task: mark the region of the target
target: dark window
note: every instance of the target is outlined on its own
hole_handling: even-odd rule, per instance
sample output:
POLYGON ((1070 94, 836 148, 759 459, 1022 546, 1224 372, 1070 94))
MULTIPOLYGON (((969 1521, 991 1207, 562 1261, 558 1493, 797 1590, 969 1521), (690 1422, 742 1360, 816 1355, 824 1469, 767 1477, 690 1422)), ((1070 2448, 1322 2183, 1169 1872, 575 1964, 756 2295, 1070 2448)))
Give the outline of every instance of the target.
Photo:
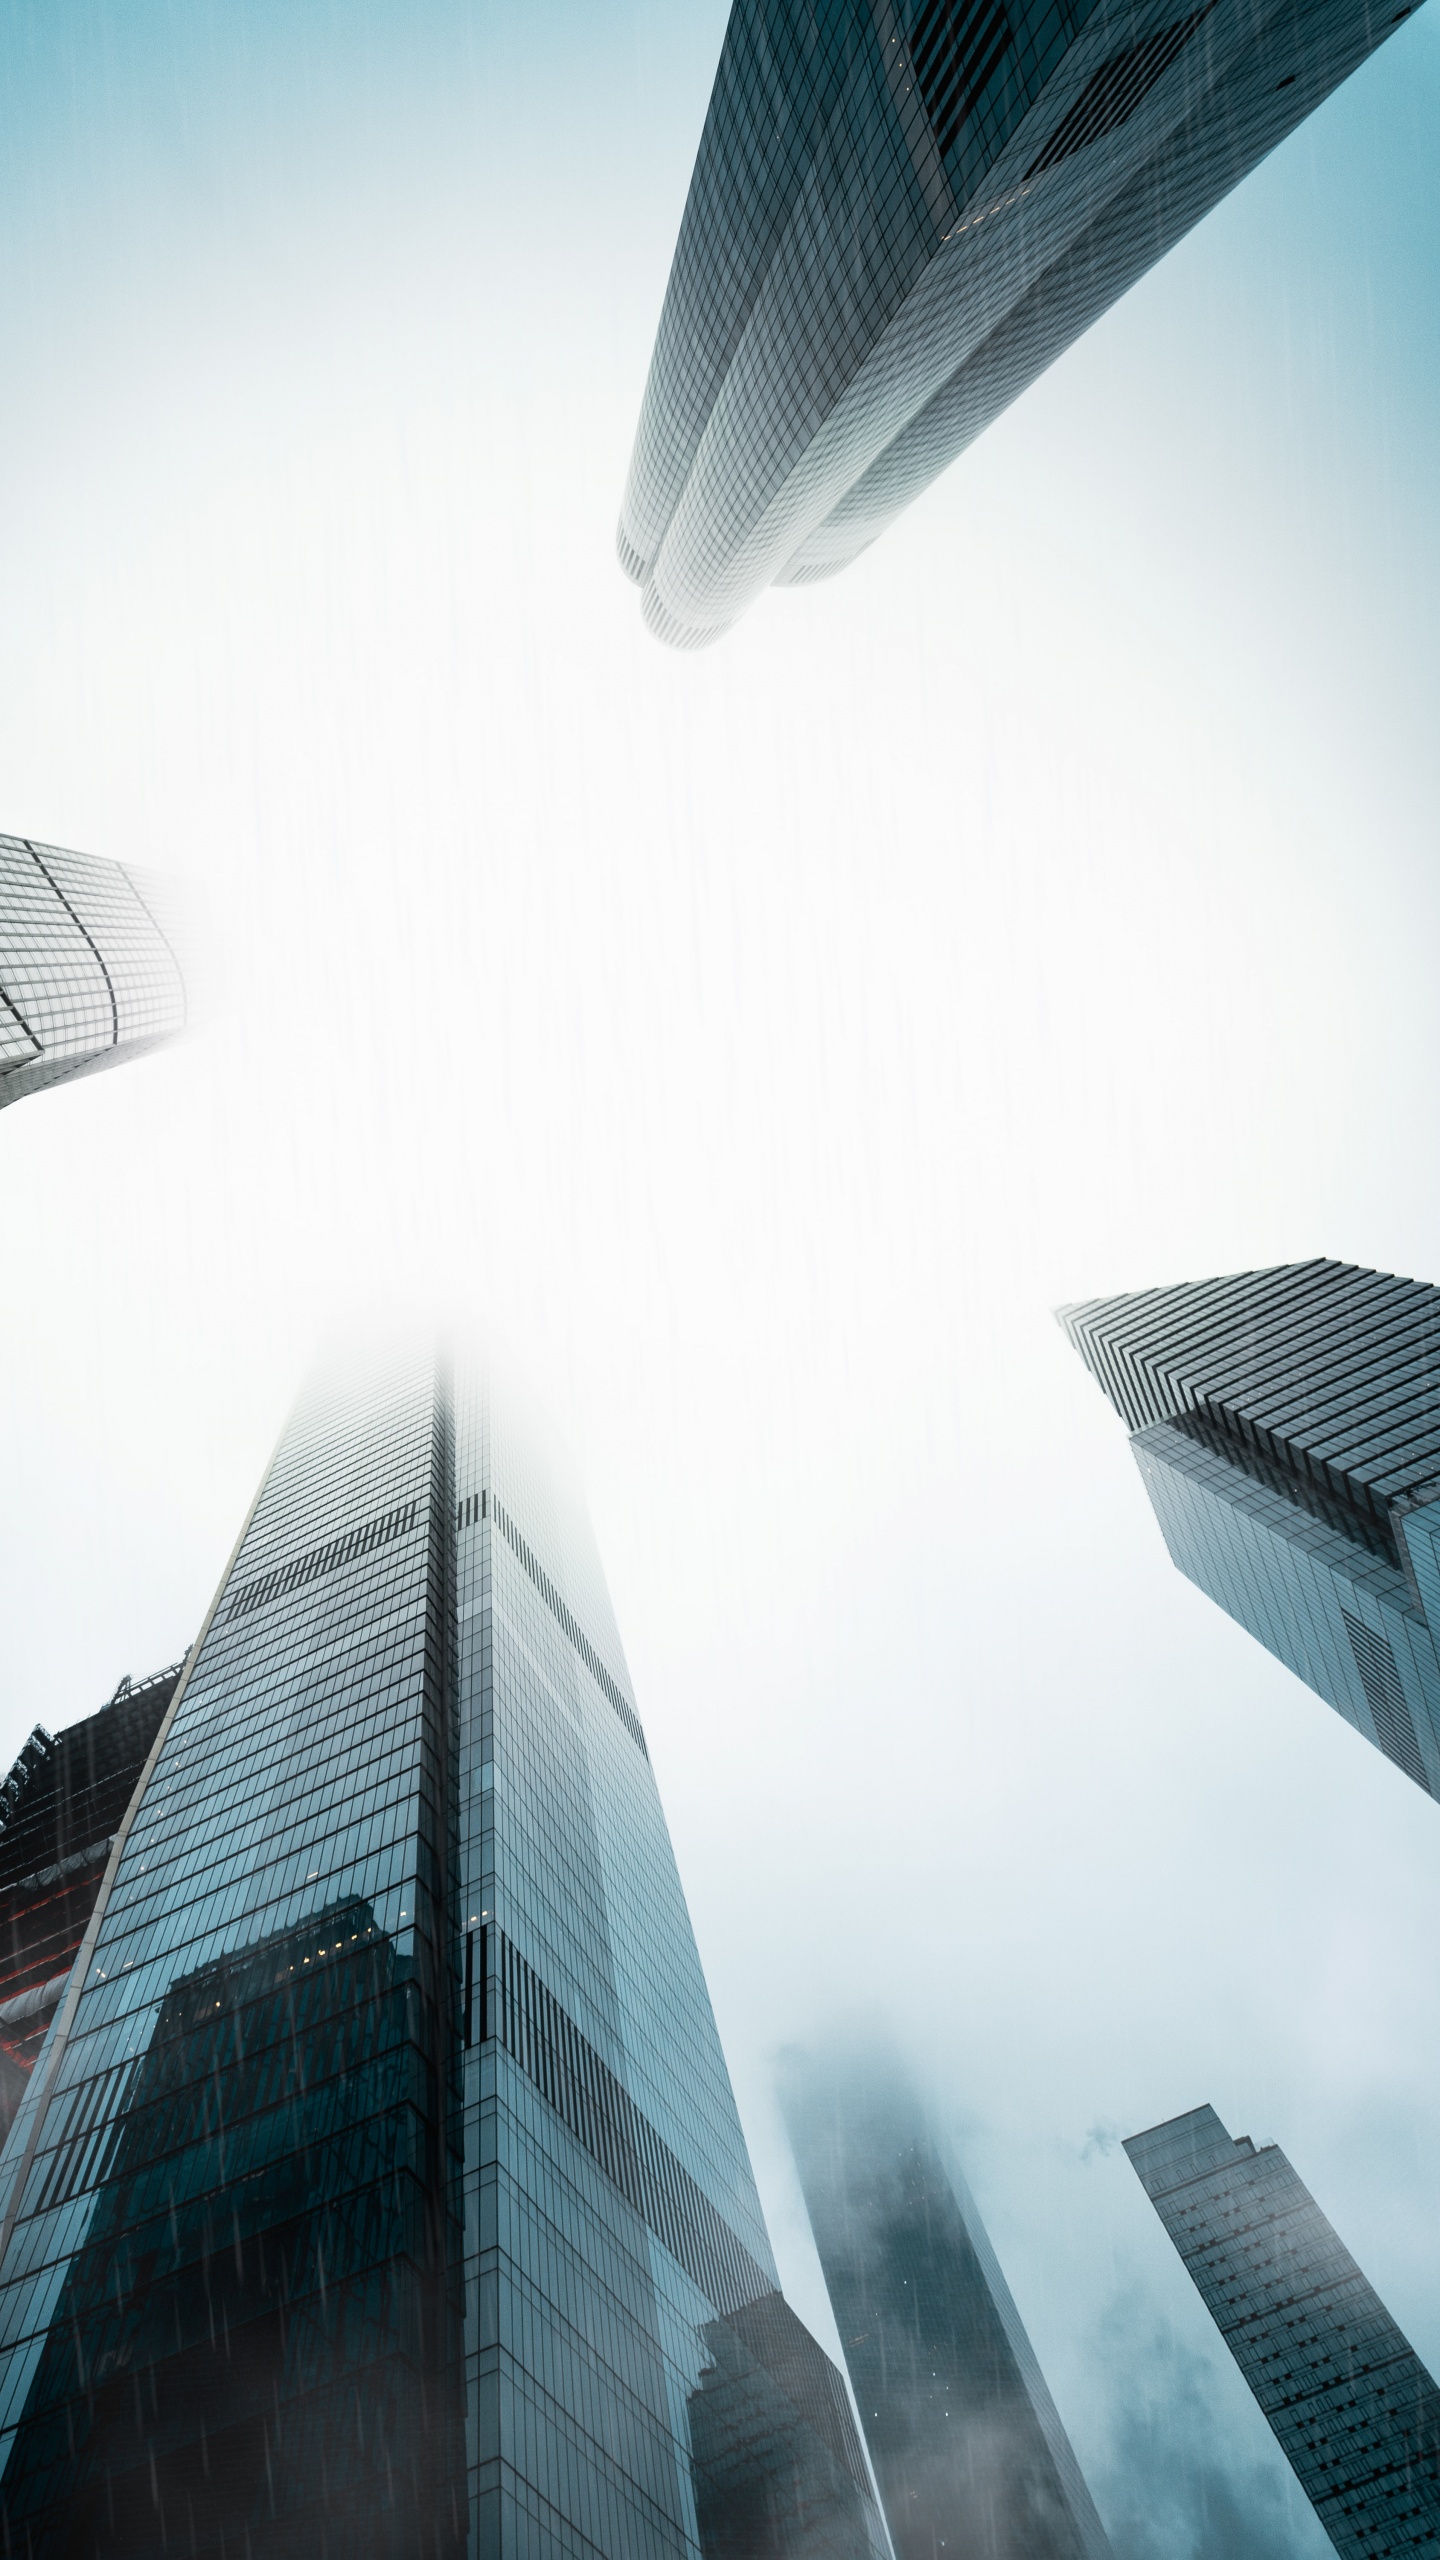
POLYGON ((946 153, 1014 41, 1003 0, 927 0, 917 19, 911 47, 911 58, 940 153, 946 153))
POLYGON ((1416 1784, 1431 1793, 1391 1645, 1385 1637, 1364 1625, 1348 1611, 1341 1611, 1366 1699, 1372 1714, 1380 1747, 1416 1784))
POLYGON ((605 2062, 502 1930, 484 1929, 480 1952, 482 2041, 495 2037, 701 2290, 724 2313, 772 2292, 773 2284, 605 2062))
POLYGON ((1274 1433, 1246 1422, 1217 1403, 1203 1402, 1170 1418, 1171 1426, 1355 1544, 1399 1571, 1403 1569, 1397 1536, 1388 1514, 1362 1498, 1364 1489, 1328 1470, 1322 1474, 1303 1462, 1302 1456, 1274 1433))
POLYGON ((418 1504, 412 1501, 311 1551, 241 1587, 226 1610, 227 1621, 247 1614, 270 1601, 384 1545, 415 1528, 418 1504))
POLYGON ((1211 13, 1217 0, 1207 0, 1207 4, 1105 61, 1097 68, 1026 173, 1028 180, 1126 124, 1177 57, 1197 28, 1211 13))

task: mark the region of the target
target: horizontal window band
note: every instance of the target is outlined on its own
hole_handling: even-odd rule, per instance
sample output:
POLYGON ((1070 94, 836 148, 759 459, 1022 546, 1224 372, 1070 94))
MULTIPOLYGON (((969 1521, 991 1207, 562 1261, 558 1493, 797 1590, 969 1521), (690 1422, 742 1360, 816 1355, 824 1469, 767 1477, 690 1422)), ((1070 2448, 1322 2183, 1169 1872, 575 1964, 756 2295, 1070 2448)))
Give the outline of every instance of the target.
POLYGON ((484 1923, 467 1937, 465 2042, 472 2040, 474 1994, 479 1996, 478 2042, 497 2040, 700 2290, 721 2313, 731 2313, 774 2292, 775 2285, 575 2023, 502 1930, 484 1923))
POLYGON ((413 1500, 376 1519, 352 1530, 241 1587, 225 1611, 225 1623, 246 1615, 271 1601, 384 1546, 415 1528, 419 1505, 413 1500))

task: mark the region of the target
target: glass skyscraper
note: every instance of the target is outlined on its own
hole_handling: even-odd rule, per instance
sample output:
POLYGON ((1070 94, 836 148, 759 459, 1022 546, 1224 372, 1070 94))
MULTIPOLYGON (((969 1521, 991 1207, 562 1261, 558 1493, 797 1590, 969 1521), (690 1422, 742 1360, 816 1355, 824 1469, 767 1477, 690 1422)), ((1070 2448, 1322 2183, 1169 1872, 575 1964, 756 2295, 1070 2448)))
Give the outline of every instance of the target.
POLYGON ((919 2103, 891 2057, 856 2048, 788 2057, 782 2073, 782 2098, 817 2246, 897 2560, 937 2560, 942 2551, 994 2560, 1109 2560, 1109 2544, 973 2199, 957 2172, 943 2162, 919 2103))
POLYGON ((701 646, 726 629, 766 585, 810 582, 843 568, 1022 390, 1413 11, 1359 0, 1102 0, 734 0, 661 318, 617 535, 621 565, 642 586, 648 626, 675 646, 701 646))
POLYGON ((1174 1563, 1428 1793, 1440 1793, 1440 1289, 1323 1259, 1073 1306, 1060 1312, 1061 1324, 1131 1431, 1132 1445, 1174 1563))
POLYGON ((585 1518, 543 1436, 468 1365, 410 1350, 343 1359, 314 1382, 287 1429, 164 1720, 0 2164, 0 2547, 29 2560, 247 2554, 253 2560, 419 2560, 419 2555, 636 2560, 775 2553, 777 2560, 880 2560, 884 2543, 841 2377, 784 2304, 628 1675, 585 1518))
POLYGON ((1124 2147, 1176 2248, 1342 2560, 1385 2560, 1440 2553, 1440 2391, 1279 2148, 1230 2137, 1212 2108, 1207 2106, 1127 2140, 1124 2147))
POLYGON ((0 834, 0 1107, 49 1085, 119 1063, 178 1035, 187 1020, 187 997, 169 888, 145 871, 34 841, 0 834))

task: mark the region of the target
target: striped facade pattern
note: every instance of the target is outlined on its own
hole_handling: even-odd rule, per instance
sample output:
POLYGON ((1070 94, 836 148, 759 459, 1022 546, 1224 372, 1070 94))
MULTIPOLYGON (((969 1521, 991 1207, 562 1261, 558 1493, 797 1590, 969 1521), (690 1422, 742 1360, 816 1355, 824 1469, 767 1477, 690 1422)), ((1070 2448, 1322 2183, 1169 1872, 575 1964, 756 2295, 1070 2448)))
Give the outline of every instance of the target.
POLYGON ((1395 2554, 1440 2555, 1440 2391, 1365 2275, 1283 2153, 1243 2137, 1233 2141, 1209 2106, 1127 2140, 1125 2149, 1197 2289, 1341 2560, 1392 2560, 1395 2554))
POLYGON ((695 2283, 721 2313, 729 2314, 774 2291, 774 2284, 519 1951, 501 1930, 479 1929, 480 2042, 497 2039, 695 2283))
POLYGON ((188 1000, 171 889, 145 871, 33 840, 0 834, 0 1108, 57 1082, 112 1066, 176 1037, 187 1024, 188 1000))
POLYGON ((661 313, 616 539, 622 569, 641 587, 646 624, 670 646, 703 647, 731 625, 767 584, 806 584, 844 568, 1059 355, 1382 43, 1412 9, 1373 12, 1359 0, 1208 0, 1186 9, 1158 0, 734 0, 661 313))
POLYGON ((1061 1312, 1062 1327, 1129 1427, 1142 1477, 1176 1565, 1426 1791, 1440 1798, 1440 1661, 1435 1634, 1440 1588, 1440 1289, 1411 1280, 1325 1259, 1076 1305, 1061 1312))

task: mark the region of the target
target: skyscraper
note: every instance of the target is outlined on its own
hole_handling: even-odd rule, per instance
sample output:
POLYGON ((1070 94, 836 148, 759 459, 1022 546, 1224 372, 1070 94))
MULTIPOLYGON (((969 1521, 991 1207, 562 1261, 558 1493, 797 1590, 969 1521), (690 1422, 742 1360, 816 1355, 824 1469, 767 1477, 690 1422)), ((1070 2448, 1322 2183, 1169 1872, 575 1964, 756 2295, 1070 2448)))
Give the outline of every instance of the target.
POLYGON ((14 2553, 367 2560, 532 2554, 706 2560, 744 2548, 782 2560, 880 2560, 881 2532, 840 2377, 784 2304, 620 1643, 584 1516, 539 1436, 466 1365, 407 1351, 341 1361, 306 1392, 265 1478, 113 1847, 91 1923, 0 2162, 0 2507, 14 2553))
POLYGON ((52 1736, 42 1724, 33 1729, 0 1789, 0 2141, 8 2127, 61 1997, 94 1907, 113 1841, 183 1667, 177 1663, 137 1685, 124 1678, 106 1708, 52 1736))
POLYGON ((1124 2146, 1163 2223, 1336 2549, 1348 2560, 1399 2560, 1399 2555, 1440 2554, 1440 2391, 1279 2148, 1231 2139, 1212 2108, 1205 2106, 1128 2140, 1124 2146))
POLYGON ((176 1036, 186 1025, 187 999, 167 887, 145 871, 18 837, 0 836, 0 1107, 52 1084, 119 1063, 176 1036))
POLYGON ((732 623, 765 585, 812 582, 845 566, 1022 390, 1413 11, 1355 0, 1199 0, 734 0, 661 317, 617 538, 622 566, 643 588, 647 624, 675 646, 703 646, 732 623))
POLYGON ((944 2165, 917 2100, 890 2058, 855 2051, 786 2058, 781 2091, 810 2218, 897 2560, 936 2560, 941 2550, 993 2560, 1109 2560, 1109 2544, 972 2198, 959 2175, 944 2165))
POLYGON ((1061 1309, 1063 1328, 1131 1430, 1133 1447, 1173 1562, 1431 1795, 1440 1787, 1440 1289, 1355 1266, 1316 1260, 1061 1309))

